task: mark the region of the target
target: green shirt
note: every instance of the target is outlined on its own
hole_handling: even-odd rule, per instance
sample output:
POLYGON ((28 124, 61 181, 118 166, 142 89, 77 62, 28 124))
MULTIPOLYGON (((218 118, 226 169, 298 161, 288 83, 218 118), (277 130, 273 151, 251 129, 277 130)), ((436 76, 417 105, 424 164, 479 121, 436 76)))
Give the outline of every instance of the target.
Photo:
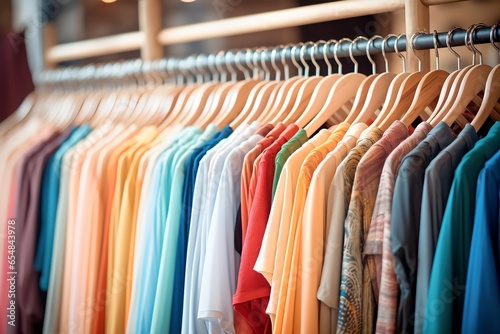
POLYGON ((275 193, 282 169, 288 158, 308 140, 307 132, 303 129, 299 129, 297 133, 286 143, 282 146, 281 150, 277 154, 275 160, 275 170, 273 182, 272 193, 272 199, 274 200, 275 193))

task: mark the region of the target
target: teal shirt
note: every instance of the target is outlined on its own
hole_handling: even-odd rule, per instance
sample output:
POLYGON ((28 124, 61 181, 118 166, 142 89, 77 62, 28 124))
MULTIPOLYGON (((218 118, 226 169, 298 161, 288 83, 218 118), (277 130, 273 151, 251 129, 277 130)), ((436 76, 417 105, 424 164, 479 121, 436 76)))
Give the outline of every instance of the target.
POLYGON ((162 191, 166 192, 165 197, 168 197, 169 202, 166 207, 168 211, 165 220, 166 219, 159 270, 158 281, 154 298, 154 307, 151 328, 152 333, 168 332, 170 327, 173 290, 175 277, 176 274, 185 274, 175 272, 175 264, 177 245, 180 227, 179 225, 182 212, 182 193, 187 163, 193 151, 208 142, 218 130, 215 125, 210 124, 202 135, 194 137, 180 149, 176 152, 173 160, 171 164, 167 166, 170 177, 170 187, 164 186, 162 191))
POLYGON ((303 129, 299 129, 297 133, 286 143, 285 143, 277 154, 275 160, 275 170, 273 182, 272 193, 272 201, 274 198, 281 172, 288 158, 305 143, 307 142, 308 138, 306 131, 303 129))
POLYGON ((86 124, 79 127, 72 131, 70 136, 58 149, 49 160, 44 169, 42 183, 41 193, 44 195, 41 199, 41 204, 40 227, 41 231, 37 246, 37 253, 39 253, 39 261, 41 269, 41 273, 39 285, 42 291, 47 291, 48 289, 52 260, 52 254, 59 193, 59 188, 61 173, 62 161, 64 154, 81 140, 85 138, 91 131, 90 126, 86 124))
POLYGON ((138 264, 137 273, 134 271, 134 277, 127 331, 133 333, 150 333, 159 268, 162 249, 169 196, 172 180, 168 172, 168 168, 171 164, 177 152, 181 151, 184 146, 200 134, 201 130, 195 127, 190 127, 181 130, 176 136, 176 140, 164 151, 159 156, 154 166, 151 183, 146 195, 148 199, 144 224, 144 233, 141 240, 137 244, 136 252, 140 252, 142 261, 138 264))
POLYGON ((485 164, 500 148, 500 122, 496 122, 490 130, 486 137, 478 141, 471 151, 465 155, 456 170, 443 218, 442 226, 440 231, 430 278, 423 332, 440 334, 451 333, 459 333, 461 329, 469 255, 472 235, 475 209, 476 191, 478 176, 485 164))

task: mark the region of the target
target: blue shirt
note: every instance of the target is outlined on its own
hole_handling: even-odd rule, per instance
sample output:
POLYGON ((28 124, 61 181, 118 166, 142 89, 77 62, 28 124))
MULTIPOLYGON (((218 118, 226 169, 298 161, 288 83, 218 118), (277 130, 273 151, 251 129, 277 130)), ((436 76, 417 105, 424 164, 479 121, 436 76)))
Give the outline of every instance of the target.
POLYGON ((494 333, 500 330, 500 244, 499 240, 500 234, 499 226, 500 222, 500 150, 486 163, 479 176, 476 194, 476 206, 468 269, 462 327, 462 333, 494 333))
POLYGON ((193 150, 188 160, 182 194, 182 208, 180 220, 179 233, 176 254, 175 273, 173 293, 173 299, 171 312, 170 333, 180 333, 182 325, 182 318, 183 300, 185 277, 186 256, 189 230, 189 224, 191 217, 191 211, 194 188, 199 162, 206 152, 215 146, 223 139, 229 136, 233 131, 230 126, 225 126, 221 131, 216 134, 205 144, 193 150))
POLYGON ((37 243, 37 252, 36 267, 41 271, 40 284, 40 289, 44 291, 48 290, 51 269, 52 253, 56 220, 62 162, 65 153, 90 133, 91 129, 89 125, 85 124, 74 130, 69 137, 52 156, 45 167, 43 173, 41 194, 42 192, 40 207, 40 232, 37 243))
POLYGON ((397 319, 397 331, 406 333, 414 331, 413 317, 415 313, 415 308, 418 249, 418 242, 420 219, 420 213, 425 170, 431 161, 446 147, 455 139, 449 126, 441 121, 426 137, 421 143, 403 158, 394 187, 393 200, 391 216, 391 247, 394 259, 394 269, 399 283, 400 291, 397 319))
POLYGON ((424 322, 423 333, 457 333, 461 331, 468 263, 474 218, 477 181, 480 171, 488 160, 500 149, 500 122, 496 122, 490 130, 487 136, 477 142, 473 149, 466 154, 457 168, 444 214, 431 273, 424 322))
POLYGON ((423 188, 418 251, 417 288, 416 292, 415 319, 415 333, 422 333, 423 321, 425 313, 429 281, 436 246, 446 205, 453 180, 455 170, 466 153, 473 148, 478 139, 478 135, 474 129, 470 124, 466 124, 465 128, 461 131, 457 138, 447 147, 430 163, 425 172, 425 179, 423 188))

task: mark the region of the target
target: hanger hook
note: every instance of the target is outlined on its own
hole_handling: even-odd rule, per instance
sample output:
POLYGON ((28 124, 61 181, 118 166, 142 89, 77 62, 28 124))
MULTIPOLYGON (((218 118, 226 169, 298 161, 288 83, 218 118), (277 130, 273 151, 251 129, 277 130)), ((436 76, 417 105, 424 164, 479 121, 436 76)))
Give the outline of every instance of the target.
POLYGON ((281 71, 279 67, 277 66, 276 61, 276 54, 278 49, 284 47, 283 45, 280 45, 272 49, 271 56, 271 64, 275 71, 275 79, 276 81, 280 81, 281 77, 281 71))
POLYGON ((199 54, 196 59, 196 62, 195 62, 197 70, 200 74, 201 82, 207 82, 209 78, 208 77, 208 72, 205 70, 204 65, 204 59, 207 57, 203 54, 199 54))
POLYGON ((216 56, 215 63, 215 65, 218 70, 220 74, 220 78, 222 83, 227 82, 227 70, 224 69, 222 65, 222 59, 226 58, 225 57, 225 51, 219 51, 216 56))
POLYGON ((478 28, 483 28, 487 27, 486 25, 482 23, 479 23, 474 25, 470 33, 470 45, 479 56, 479 64, 483 65, 483 56, 481 52, 475 47, 473 39, 475 30, 478 28))
POLYGON ((400 51, 399 52, 398 45, 399 39, 403 37, 403 36, 407 37, 406 36, 405 34, 401 34, 397 36, 396 39, 394 47, 395 51, 398 56, 402 61, 403 73, 407 72, 406 71, 406 62, 405 58, 400 51))
POLYGON ((285 45, 281 50, 281 55, 280 53, 281 59, 281 61, 284 67, 284 79, 287 80, 289 79, 289 67, 287 63, 285 58, 286 54, 286 51, 288 47, 293 47, 294 44, 290 44, 292 43, 285 45))
POLYGON ((233 66, 232 67, 231 61, 235 58, 235 54, 233 50, 228 50, 230 51, 226 52, 225 57, 226 66, 228 69, 231 75, 231 81, 237 81, 237 72, 233 66))
POLYGON ((418 61, 418 71, 421 72, 422 66, 422 61, 417 52, 415 46, 415 41, 418 36, 423 34, 425 33, 420 31, 415 33, 410 37, 410 47, 413 54, 414 54, 418 61))
POLYGON ((338 66, 338 74, 342 74, 342 64, 338 58, 337 51, 338 46, 342 44, 344 41, 348 41, 352 43, 352 40, 348 38, 342 38, 335 44, 334 49, 334 57, 336 62, 338 66))
POLYGON ((397 40, 397 35, 393 34, 389 34, 384 38, 383 38, 381 50, 382 50, 382 55, 384 59, 385 67, 385 72, 389 72, 388 60, 386 54, 385 49, 385 45, 386 47, 389 38, 392 37, 396 37, 397 40))
POLYGON ((321 43, 325 43, 325 41, 324 40, 320 40, 316 42, 315 42, 312 48, 311 49, 310 55, 311 59, 312 62, 315 67, 316 71, 315 72, 315 76, 320 76, 320 66, 316 60, 315 57, 315 55, 318 49, 318 44, 321 43))
POLYGON ((337 41, 333 39, 329 39, 324 46, 323 50, 323 54, 326 65, 327 63, 328 75, 330 75, 332 74, 332 66, 327 56, 327 51, 331 43, 337 43, 337 41))
POLYGON ((271 74, 269 69, 266 63, 267 56, 268 52, 268 48, 267 47, 263 47, 262 49, 261 56, 261 64, 265 74, 264 79, 265 81, 269 81, 270 80, 270 76, 271 74))
POLYGON ((298 70, 298 76, 302 76, 303 75, 303 71, 301 66, 300 65, 297 61, 295 57, 295 51, 296 51, 298 47, 302 47, 304 43, 300 42, 302 43, 296 44, 292 47, 291 54, 292 52, 291 56, 292 62, 298 70))
POLYGON ((244 76, 245 80, 249 80, 250 78, 249 70, 244 66, 243 65, 241 61, 241 56, 243 52, 243 49, 241 49, 236 52, 235 66, 244 74, 244 76))
POLYGON ((433 42, 435 51, 435 55, 436 69, 439 70, 440 66, 439 56, 438 49, 438 43, 439 43, 437 30, 434 30, 433 33, 433 42))
POLYGON ((457 62, 458 70, 462 69, 461 68, 461 57, 451 46, 451 38, 454 31, 459 29, 464 30, 462 27, 456 27, 447 33, 446 42, 447 46, 449 50, 453 55, 457 57, 457 62))
POLYGON ((492 26, 490 33, 490 41, 493 47, 500 53, 500 49, 495 43, 495 37, 494 39, 496 32, 497 28, 499 24, 498 22, 492 26))
POLYGON ((255 80, 259 78, 260 76, 260 72, 264 71, 265 70, 261 68, 259 62, 259 58, 262 51, 262 48, 257 48, 254 52, 252 56, 253 72, 253 77, 255 80))
POLYGON ((475 50, 470 43, 471 42, 470 38, 471 40, 470 34, 473 28, 474 26, 475 28, 475 24, 471 24, 466 30, 465 37, 465 45, 469 51, 470 51, 473 53, 472 64, 475 65, 476 61, 476 52, 475 50))
MULTIPOLYGON (((314 43, 312 41, 308 41, 301 46, 300 53, 300 60, 302 64, 304 67, 304 76, 307 77, 309 76, 309 66, 305 60, 304 58, 304 54, 305 50, 307 47, 307 45, 313 45, 314 47, 314 43)), ((313 50, 313 47, 312 48, 313 50)))
POLYGON ((357 43, 356 42, 362 39, 368 41, 368 38, 367 38, 363 36, 358 36, 353 40, 349 46, 349 55, 351 59, 354 64, 354 72, 357 73, 358 73, 359 65, 355 58, 354 58, 352 50, 353 46, 357 43))
MULTIPOLYGON (((376 74, 376 64, 374 60, 372 58, 370 52, 370 44, 377 38, 383 39, 384 38, 378 35, 374 35, 369 39, 366 45, 366 53, 367 57, 370 62, 372 66, 372 74, 376 74)), ((382 44, 382 48, 383 50, 383 46, 382 44)))

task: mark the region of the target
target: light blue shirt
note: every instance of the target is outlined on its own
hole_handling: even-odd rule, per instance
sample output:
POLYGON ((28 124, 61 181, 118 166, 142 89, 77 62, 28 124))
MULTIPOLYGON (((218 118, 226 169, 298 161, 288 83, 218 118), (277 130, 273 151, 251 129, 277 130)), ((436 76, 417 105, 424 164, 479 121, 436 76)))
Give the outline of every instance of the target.
POLYGON ((169 169, 171 184, 170 188, 165 187, 164 190, 169 193, 169 200, 164 233, 161 257, 159 265, 159 273, 154 302, 154 307, 151 330, 153 333, 168 332, 170 327, 173 287, 175 275, 181 273, 175 273, 175 262, 180 221, 182 206, 182 192, 185 175, 185 171, 189 157, 194 150, 207 142, 218 130, 215 125, 210 124, 201 136, 195 137, 185 145, 182 149, 178 150, 169 169))

